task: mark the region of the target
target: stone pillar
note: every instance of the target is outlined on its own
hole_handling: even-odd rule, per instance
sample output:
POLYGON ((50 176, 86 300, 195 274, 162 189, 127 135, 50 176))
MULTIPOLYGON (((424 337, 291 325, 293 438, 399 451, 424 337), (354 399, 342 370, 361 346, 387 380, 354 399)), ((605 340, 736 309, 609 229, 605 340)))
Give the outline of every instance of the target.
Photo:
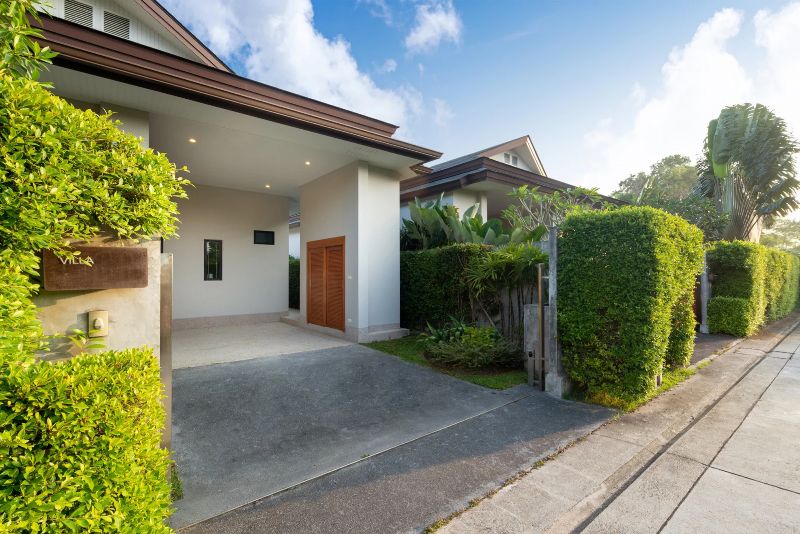
POLYGON ((569 391, 570 384, 562 365, 560 344, 558 340, 557 307, 557 289, 558 227, 549 228, 548 243, 549 266, 548 281, 548 301, 546 323, 546 364, 545 391, 551 395, 560 398, 569 391))
POLYGON ((708 334, 709 332, 707 310, 711 292, 707 260, 707 255, 704 255, 703 268, 700 281, 700 300, 701 320, 699 329, 700 333, 708 334))
POLYGON ((162 431, 161 446, 167 449, 171 448, 172 420, 172 301, 173 254, 169 253, 161 253, 160 303, 160 376, 163 388, 162 402, 165 413, 165 422, 162 431))

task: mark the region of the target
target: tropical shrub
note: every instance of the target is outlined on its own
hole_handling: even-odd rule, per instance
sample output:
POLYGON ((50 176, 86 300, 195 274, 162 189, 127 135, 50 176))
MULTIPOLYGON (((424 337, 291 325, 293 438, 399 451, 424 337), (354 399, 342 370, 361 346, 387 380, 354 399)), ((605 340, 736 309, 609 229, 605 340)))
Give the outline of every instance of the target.
POLYGON ((161 404, 161 386, 157 359, 150 349, 132 349, 123 351, 80 355, 68 360, 25 365, 3 365, 0 393, 0 458, 0 531, 12 532, 169 532, 165 522, 170 512, 170 486, 167 478, 168 452, 159 446, 165 417, 161 404))
POLYGON ((607 206, 596 188, 589 189, 580 187, 546 193, 540 191, 538 187, 529 187, 525 185, 512 190, 508 195, 517 201, 503 211, 503 217, 512 227, 519 228, 529 232, 537 232, 541 238, 545 233, 544 229, 559 226, 569 214, 585 211, 589 211, 607 206))
POLYGON ((708 263, 712 279, 712 291, 708 310, 709 330, 715 333, 725 333, 742 337, 752 335, 767 321, 772 321, 786 316, 796 307, 798 300, 798 285, 800 281, 800 260, 792 254, 747 241, 722 241, 715 244, 708 252, 708 263))
POLYGON ((289 260, 289 307, 295 309, 300 309, 300 259, 290 255, 289 260))
POLYGON ((476 319, 480 319, 495 327, 509 340, 521 347, 523 343, 523 319, 524 307, 534 302, 535 297, 537 264, 548 262, 548 256, 533 244, 516 244, 490 250, 485 254, 473 257, 467 265, 464 275, 476 319))
POLYGON ((489 247, 477 244, 457 244, 444 247, 426 250, 401 252, 400 274, 401 278, 401 325, 406 328, 418 330, 424 329, 428 323, 438 326, 445 324, 454 317, 461 320, 470 320, 472 314, 468 287, 463 274, 467 266, 473 259, 484 255, 489 251, 489 247))
POLYGON ((81 355, 73 359, 53 363, 36 360, 35 353, 46 347, 32 297, 38 290, 39 253, 47 249, 64 259, 81 259, 70 243, 91 239, 101 232, 128 239, 169 237, 175 233, 177 207, 173 198, 185 196, 183 188, 188 182, 176 177, 176 169, 165 156, 141 147, 138 139, 120 131, 108 116, 78 110, 34 81, 42 62, 53 56, 32 41, 40 32, 29 27, 28 15, 34 16, 37 3, 29 0, 0 0, 0 285, 0 530, 6 532, 51 532, 106 531, 149 532, 169 531, 164 522, 169 513, 168 456, 159 446, 163 420, 159 371, 153 352, 144 349, 81 355))
POLYGON ((443 195, 433 201, 422 201, 416 199, 408 204, 411 219, 404 219, 401 231, 401 250, 424 250, 456 243, 472 243, 496 246, 527 242, 540 239, 544 232, 543 228, 532 232, 517 228, 505 228, 499 219, 490 219, 485 222, 478 212, 479 204, 475 204, 466 210, 460 219, 458 210, 455 206, 442 204, 443 195))
POLYGON ((424 339, 425 356, 431 361, 446 366, 474 369, 489 367, 509 367, 522 362, 522 354, 518 348, 499 334, 496 329, 489 327, 466 326, 462 322, 456 321, 451 325, 437 329, 432 327, 424 339))
POLYGON ((703 248, 701 231, 678 217, 650 207, 626 207, 614 210, 577 213, 566 217, 559 240, 558 273, 558 325, 565 369, 576 386, 592 397, 630 401, 652 392, 656 385, 656 379, 667 366, 677 366, 685 363, 692 353, 692 338, 689 333, 694 327, 690 295, 702 266, 703 248))

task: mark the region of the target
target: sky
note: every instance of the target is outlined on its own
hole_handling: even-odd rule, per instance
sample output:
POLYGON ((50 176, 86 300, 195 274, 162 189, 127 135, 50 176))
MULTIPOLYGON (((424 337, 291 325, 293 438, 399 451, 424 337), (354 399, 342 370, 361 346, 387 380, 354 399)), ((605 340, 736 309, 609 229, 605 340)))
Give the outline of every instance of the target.
POLYGON ((611 193, 620 181, 671 154, 684 154, 696 160, 702 149, 707 125, 725 105, 761 102, 785 119, 791 131, 800 137, 800 2, 736 0, 611 1, 453 0, 161 0, 164 5, 240 75, 399 125, 396 137, 444 152, 443 161, 527 134, 531 136, 549 177, 611 193))

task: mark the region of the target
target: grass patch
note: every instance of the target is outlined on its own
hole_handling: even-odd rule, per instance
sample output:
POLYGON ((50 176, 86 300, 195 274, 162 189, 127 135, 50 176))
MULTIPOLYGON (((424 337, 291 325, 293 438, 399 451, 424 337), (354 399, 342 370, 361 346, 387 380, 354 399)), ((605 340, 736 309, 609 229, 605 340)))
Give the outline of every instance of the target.
POLYGON ((183 498, 183 489, 181 481, 179 477, 178 472, 177 465, 173 462, 171 466, 169 477, 170 479, 170 492, 171 500, 174 502, 183 498))
POLYGON ((672 370, 668 370, 663 373, 661 386, 647 394, 631 400, 618 398, 604 393, 599 393, 589 394, 578 392, 572 392, 569 399, 598 404, 628 412, 633 411, 662 393, 670 389, 689 378, 697 372, 696 368, 687 367, 672 370))
POLYGON ((396 356, 406 361, 434 369, 457 378, 488 388, 501 390, 527 383, 527 374, 525 370, 511 369, 468 370, 447 368, 440 366, 434 365, 425 358, 422 338, 419 334, 392 340, 371 342, 364 344, 373 349, 396 356))

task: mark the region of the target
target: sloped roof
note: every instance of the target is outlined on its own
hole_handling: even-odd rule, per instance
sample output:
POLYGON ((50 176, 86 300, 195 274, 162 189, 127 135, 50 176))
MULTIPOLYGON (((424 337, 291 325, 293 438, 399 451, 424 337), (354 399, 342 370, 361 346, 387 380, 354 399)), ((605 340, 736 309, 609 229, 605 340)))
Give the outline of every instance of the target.
POLYGON ((532 159, 542 172, 542 175, 547 176, 537 152, 529 135, 525 135, 520 137, 479 150, 471 153, 448 161, 433 165, 428 166, 432 172, 437 172, 471 161, 486 157, 490 157, 502 152, 524 147, 530 150, 532 159))
POLYGON ((194 54, 200 61, 209 66, 231 73, 233 72, 218 56, 199 39, 195 36, 176 18, 156 0, 133 0, 133 2, 149 15, 169 33, 194 54))

